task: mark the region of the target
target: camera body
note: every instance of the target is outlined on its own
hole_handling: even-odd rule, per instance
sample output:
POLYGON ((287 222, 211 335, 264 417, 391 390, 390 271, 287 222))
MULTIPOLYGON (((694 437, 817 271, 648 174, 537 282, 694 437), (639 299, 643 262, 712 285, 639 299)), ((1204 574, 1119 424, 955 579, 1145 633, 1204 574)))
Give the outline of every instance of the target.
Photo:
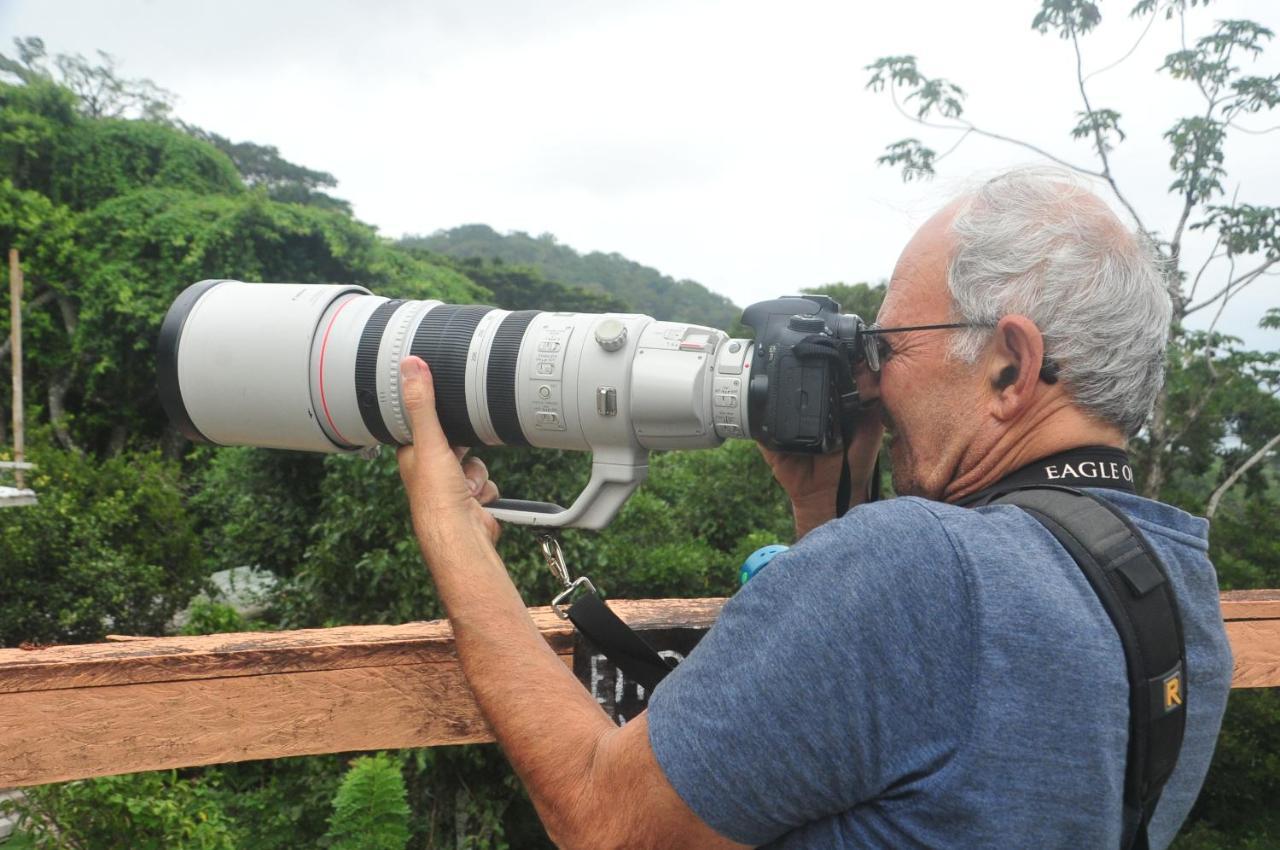
POLYGON ((752 436, 774 451, 823 454, 842 448, 845 417, 853 415, 859 400, 851 372, 862 351, 859 337, 866 324, 856 315, 841 315, 839 304, 827 296, 789 296, 753 304, 745 309, 741 322, 755 330, 753 345, 753 371, 748 390, 748 414, 752 436))

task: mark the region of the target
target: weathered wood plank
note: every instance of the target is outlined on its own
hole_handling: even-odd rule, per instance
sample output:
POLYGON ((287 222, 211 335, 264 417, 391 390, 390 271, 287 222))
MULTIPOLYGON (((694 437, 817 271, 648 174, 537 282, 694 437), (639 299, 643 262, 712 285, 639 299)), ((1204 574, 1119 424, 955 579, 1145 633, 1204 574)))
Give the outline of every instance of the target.
MULTIPOLYGON (((276 632, 235 633, 190 637, 143 638, 95 644, 53 646, 37 649, 0 649, 0 693, 141 683, 431 663, 456 663, 452 632, 447 620, 388 626, 356 626, 276 632)), ((636 629, 662 629, 679 625, 696 628, 710 627, 724 599, 695 599, 691 600, 620 600, 610 603, 636 629)), ((532 608, 530 614, 557 653, 571 653, 573 645, 573 628, 546 608, 532 608)))
POLYGON ((1221 594, 1221 605, 1224 621, 1253 619, 1280 619, 1280 589, 1263 589, 1261 590, 1227 591, 1221 594))
POLYGON ((459 666, 444 664, 404 664, 395 666, 95 687, 79 689, 0 694, 0 786, 20 786, 111 774, 318 753, 488 741, 492 738, 470 695, 459 666))
MULTIPOLYGON (((0 650, 0 771, 0 788, 135 771, 317 753, 478 742, 492 740, 460 672, 448 622, 170 638, 145 638, 90 645, 0 650)), ((1280 687, 1280 591, 1223 593, 1222 610, 1235 656, 1233 687, 1280 687)), ((655 635, 709 628, 725 601, 721 599, 613 601, 612 605, 632 626, 655 635)), ((609 710, 633 709, 644 696, 614 674, 602 678, 589 654, 578 658, 578 675, 609 710)), ((573 664, 574 641, 570 627, 545 608, 530 611, 548 641, 567 664, 573 664)))
POLYGON ((1246 619, 1226 622, 1226 629, 1232 648, 1234 664, 1232 688, 1280 687, 1280 619, 1246 619))

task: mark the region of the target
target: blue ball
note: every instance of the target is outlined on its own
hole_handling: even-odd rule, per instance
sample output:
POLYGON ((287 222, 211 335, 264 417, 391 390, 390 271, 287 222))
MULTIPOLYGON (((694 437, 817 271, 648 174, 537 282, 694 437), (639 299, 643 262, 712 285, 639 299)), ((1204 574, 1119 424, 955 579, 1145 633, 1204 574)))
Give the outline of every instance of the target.
POLYGON ((770 563, 775 556, 788 550, 788 545, 774 544, 759 548, 746 558, 739 571, 740 584, 744 585, 770 563))

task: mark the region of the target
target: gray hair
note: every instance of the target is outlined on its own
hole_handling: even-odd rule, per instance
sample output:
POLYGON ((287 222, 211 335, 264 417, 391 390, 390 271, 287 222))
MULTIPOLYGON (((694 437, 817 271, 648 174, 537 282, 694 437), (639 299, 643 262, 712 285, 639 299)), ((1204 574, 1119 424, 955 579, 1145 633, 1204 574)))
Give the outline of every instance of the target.
POLYGON ((1041 168, 1012 170, 987 182, 961 199, 951 226, 954 242, 947 280, 958 320, 986 326, 956 332, 951 355, 973 363, 991 335, 990 327, 1008 313, 1030 317, 1045 337, 1045 356, 1057 364, 1061 378, 1076 404, 1098 419, 1119 426, 1127 436, 1137 433, 1148 417, 1162 383, 1172 306, 1155 252, 1146 237, 1128 230, 1113 213, 1069 172, 1041 168))

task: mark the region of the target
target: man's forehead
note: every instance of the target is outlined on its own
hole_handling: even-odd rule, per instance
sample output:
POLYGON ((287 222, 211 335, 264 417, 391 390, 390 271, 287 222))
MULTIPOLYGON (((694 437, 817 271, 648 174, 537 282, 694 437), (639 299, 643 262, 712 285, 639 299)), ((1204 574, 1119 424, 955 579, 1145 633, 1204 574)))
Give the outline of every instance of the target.
POLYGON ((894 269, 878 319, 879 323, 885 326, 920 324, 948 321, 951 313, 951 299, 947 283, 947 270, 950 258, 952 239, 949 226, 957 213, 960 201, 956 201, 943 208, 920 227, 904 249, 894 269))

